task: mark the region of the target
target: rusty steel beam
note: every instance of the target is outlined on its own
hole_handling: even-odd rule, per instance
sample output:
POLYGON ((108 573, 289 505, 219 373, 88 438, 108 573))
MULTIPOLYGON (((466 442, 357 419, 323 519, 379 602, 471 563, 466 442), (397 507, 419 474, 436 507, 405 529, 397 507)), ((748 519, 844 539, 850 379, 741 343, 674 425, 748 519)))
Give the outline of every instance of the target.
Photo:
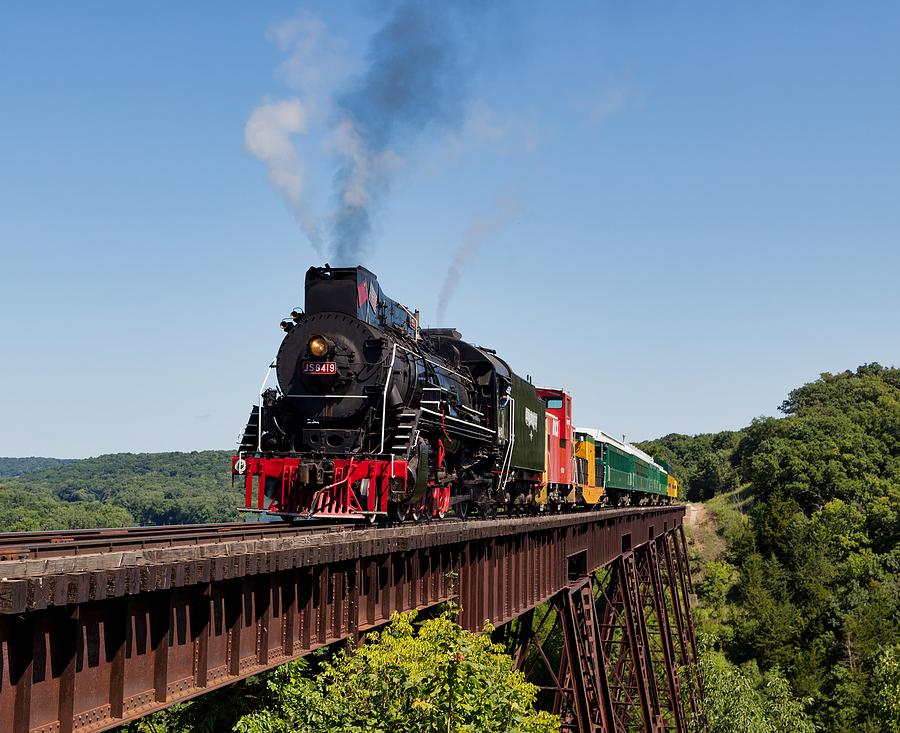
POLYGON ((682 694, 686 689, 692 715, 703 731, 707 727, 698 713, 703 684, 695 663, 696 655, 688 592, 691 585, 681 525, 677 523, 639 543, 623 542, 621 553, 606 559, 601 570, 590 564, 579 573, 570 566, 570 583, 555 596, 537 626, 532 613, 525 617, 515 633, 506 637, 519 669, 540 685, 542 693, 554 696, 547 707, 561 717, 561 730, 582 733, 625 733, 630 731, 687 733, 689 721, 682 694), (562 641, 555 650, 548 648, 548 640, 560 637, 562 641), (554 623, 549 631, 544 626, 551 617, 554 623))
MULTIPOLYGON (((0 730, 15 733, 79 733, 105 730, 299 657, 325 645, 351 640, 387 622, 394 611, 433 609, 455 596, 461 608, 460 623, 469 630, 481 630, 487 620, 497 628, 566 590, 570 579, 607 565, 627 551, 681 527, 683 507, 631 509, 333 532, 278 532, 277 536, 139 551, 0 562, 0 730)), ((675 542, 675 564, 684 563, 675 542)))

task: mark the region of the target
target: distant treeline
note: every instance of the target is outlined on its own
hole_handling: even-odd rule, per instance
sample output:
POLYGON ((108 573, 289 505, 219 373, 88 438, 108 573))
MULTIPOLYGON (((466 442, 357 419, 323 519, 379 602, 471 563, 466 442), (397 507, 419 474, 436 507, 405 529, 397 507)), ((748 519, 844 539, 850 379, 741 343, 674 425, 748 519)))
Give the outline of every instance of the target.
MULTIPOLYGON (((229 451, 204 451, 187 453, 115 454, 74 461, 57 461, 44 468, 13 477, 0 478, 0 531, 44 530, 115 526, 193 523, 235 520, 242 497, 240 491, 231 487, 229 451)), ((31 461, 53 461, 53 459, 1 459, 22 461, 26 468, 31 461)))
POLYGON ((60 466, 71 462, 75 459, 62 459, 42 457, 0 457, 0 478, 5 477, 16 477, 60 466))
POLYGON ((724 431, 717 433, 701 434, 693 436, 675 433, 653 440, 637 443, 638 447, 656 457, 667 461, 673 474, 679 479, 682 496, 690 501, 704 501, 719 493, 735 488, 739 480, 738 474, 732 465, 732 458, 743 436, 745 431, 724 431))

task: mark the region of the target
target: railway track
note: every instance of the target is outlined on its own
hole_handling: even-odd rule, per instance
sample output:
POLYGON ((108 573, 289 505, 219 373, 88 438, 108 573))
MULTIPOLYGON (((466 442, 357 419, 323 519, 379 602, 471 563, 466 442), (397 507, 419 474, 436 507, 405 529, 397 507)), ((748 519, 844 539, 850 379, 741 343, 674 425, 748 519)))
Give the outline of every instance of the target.
POLYGON ((195 545, 223 541, 241 541, 277 537, 304 531, 315 531, 325 533, 345 531, 359 524, 338 524, 311 521, 303 524, 286 524, 278 522, 243 522, 158 526, 8 533, 0 533, 0 560, 40 559, 81 555, 195 545))
MULTIPOLYGON (((314 532, 328 534, 373 528, 367 523, 357 521, 335 524, 333 519, 313 520, 297 523, 267 522, 241 522, 90 529, 0 533, 0 561, 42 559, 187 546, 220 542, 234 542, 282 537, 302 532, 314 532)), ((501 513, 490 517, 471 517, 466 519, 450 516, 435 522, 436 526, 483 520, 501 522, 527 515, 501 513)), ((406 522, 381 525, 388 527, 410 526, 420 522, 406 522)), ((420 523, 427 526, 431 522, 426 519, 420 523)), ((604 513, 618 510, 605 508, 604 513)), ((637 511, 654 507, 641 507, 637 511)))

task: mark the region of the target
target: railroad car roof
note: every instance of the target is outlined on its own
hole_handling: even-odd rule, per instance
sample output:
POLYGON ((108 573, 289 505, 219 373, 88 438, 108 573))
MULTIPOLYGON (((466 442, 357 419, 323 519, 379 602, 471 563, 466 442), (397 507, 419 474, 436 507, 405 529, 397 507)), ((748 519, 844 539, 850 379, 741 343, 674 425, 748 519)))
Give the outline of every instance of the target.
POLYGON ((576 432, 581 432, 592 436, 596 441, 608 443, 613 445, 624 452, 628 453, 648 463, 656 466, 662 471, 668 473, 666 469, 655 461, 654 458, 645 452, 630 444, 617 439, 601 430, 596 428, 580 427, 575 427, 576 432))

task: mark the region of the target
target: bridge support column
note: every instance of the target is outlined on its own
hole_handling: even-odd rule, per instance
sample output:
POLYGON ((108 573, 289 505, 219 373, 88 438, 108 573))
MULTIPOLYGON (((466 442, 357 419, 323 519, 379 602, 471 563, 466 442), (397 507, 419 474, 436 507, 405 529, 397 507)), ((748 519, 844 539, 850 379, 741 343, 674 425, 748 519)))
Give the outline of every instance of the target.
POLYGON ((618 556, 594 574, 570 579, 570 584, 539 609, 515 622, 506 635, 519 667, 540 687, 540 704, 562 717, 561 730, 579 733, 686 732, 688 728, 685 697, 696 716, 698 695, 702 693, 695 663, 695 645, 687 592, 690 584, 684 546, 673 533, 666 533, 618 556))

